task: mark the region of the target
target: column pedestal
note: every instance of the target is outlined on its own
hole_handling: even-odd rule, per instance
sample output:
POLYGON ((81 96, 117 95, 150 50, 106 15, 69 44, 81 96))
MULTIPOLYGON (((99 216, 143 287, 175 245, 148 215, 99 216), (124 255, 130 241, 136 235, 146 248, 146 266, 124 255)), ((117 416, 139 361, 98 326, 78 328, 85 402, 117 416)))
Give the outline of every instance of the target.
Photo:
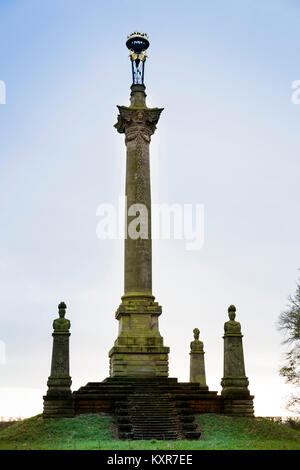
POLYGON ((194 335, 194 341, 192 341, 190 345, 191 349, 190 354, 190 382, 199 383, 201 389, 209 390, 206 384, 206 378, 204 356, 204 349, 203 342, 199 340, 199 336, 200 332, 198 328, 193 329, 194 335))
POLYGON ((161 307, 154 300, 153 296, 146 297, 136 296, 123 296, 121 304, 116 313, 116 317, 119 322, 119 335, 112 348, 109 352, 110 362, 110 377, 130 376, 155 377, 168 377, 168 358, 169 348, 163 345, 163 339, 159 332, 158 325, 158 317, 161 313, 161 307))
POLYGON ((53 337, 53 345, 51 367, 51 373, 48 379, 47 384, 48 388, 47 395, 43 397, 44 403, 43 418, 63 417, 70 417, 74 416, 74 399, 71 390, 71 385, 72 381, 69 372, 69 340, 70 334, 69 330, 70 326, 70 321, 64 318, 65 314, 66 306, 64 303, 59 303, 59 313, 60 317, 54 321, 53 325, 54 331, 52 335, 53 337))
POLYGON ((226 414, 240 416, 248 416, 252 417, 254 415, 253 404, 253 398, 248 389, 249 381, 245 374, 245 370, 243 349, 241 329, 240 323, 235 321, 235 306, 231 305, 228 310, 230 321, 226 322, 224 326, 224 376, 221 382, 222 388, 221 394, 224 399, 224 413, 226 414))

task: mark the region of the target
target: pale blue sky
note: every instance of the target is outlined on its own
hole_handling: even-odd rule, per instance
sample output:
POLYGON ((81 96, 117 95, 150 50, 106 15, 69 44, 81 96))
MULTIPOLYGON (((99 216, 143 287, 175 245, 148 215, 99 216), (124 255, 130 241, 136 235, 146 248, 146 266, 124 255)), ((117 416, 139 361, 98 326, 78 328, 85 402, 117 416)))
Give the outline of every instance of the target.
POLYGON ((152 192, 154 202, 205 204, 205 243, 202 250, 189 252, 182 241, 155 241, 153 249, 154 294, 163 307, 160 329, 170 349, 170 375, 188 381, 189 344, 194 326, 199 328, 205 345, 208 386, 219 391, 222 374, 222 334, 228 304, 235 303, 244 334, 246 368, 258 415, 280 415, 287 390, 278 376, 279 361, 282 356, 281 337, 276 330, 276 322, 289 294, 294 291, 298 275, 300 226, 299 213, 299 131, 300 107, 291 103, 291 82, 300 78, 299 2, 290 0, 182 1, 153 1, 149 2, 84 0, 0 0, 0 79, 5 81, 7 89, 6 105, 0 105, 0 161, 1 215, 0 274, 1 290, 0 339, 6 343, 7 363, 0 366, 0 415, 29 415, 40 411, 50 367, 51 349, 51 327, 59 301, 65 300, 72 325, 71 348, 71 372, 75 389, 89 381, 103 380, 108 374, 108 351, 116 338, 118 325, 113 315, 120 302, 123 284, 123 245, 121 241, 99 241, 96 236, 96 209, 100 203, 116 203, 124 190, 125 160, 124 140, 113 128, 117 114, 116 104, 129 104, 130 66, 125 42, 127 34, 138 29, 147 32, 151 42, 145 77, 149 106, 165 107, 151 146, 152 192), (16 401, 17 396, 26 396, 26 402, 16 401), (27 389, 26 395, 20 395, 20 389, 27 389))

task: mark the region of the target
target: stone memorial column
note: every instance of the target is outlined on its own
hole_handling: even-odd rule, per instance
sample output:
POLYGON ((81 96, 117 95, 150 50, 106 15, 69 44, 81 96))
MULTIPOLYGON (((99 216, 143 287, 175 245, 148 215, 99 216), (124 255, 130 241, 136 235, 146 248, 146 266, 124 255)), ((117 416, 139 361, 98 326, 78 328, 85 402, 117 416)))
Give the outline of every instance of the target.
POLYGON ((221 382, 222 388, 222 395, 224 399, 224 413, 239 416, 253 416, 253 398, 248 389, 249 381, 245 374, 245 370, 243 348, 242 340, 243 336, 241 333, 241 326, 239 322, 235 321, 236 313, 236 309, 234 305, 230 305, 228 309, 229 320, 224 325, 224 375, 221 382))
POLYGON ((54 320, 53 325, 54 330, 52 334, 53 338, 53 345, 51 367, 51 373, 47 381, 48 388, 47 395, 43 397, 44 399, 44 407, 43 418, 57 417, 70 417, 74 416, 74 401, 70 387, 72 382, 69 373, 69 353, 70 321, 65 318, 66 308, 66 304, 62 302, 58 305, 59 314, 59 318, 54 320))
POLYGON ((194 382, 199 383, 201 388, 208 389, 206 382, 205 365, 204 358, 204 354, 203 342, 199 340, 199 336, 200 332, 198 328, 193 329, 194 336, 194 340, 190 344, 190 382, 194 382))
POLYGON ((132 73, 132 80, 130 100, 130 106, 118 106, 119 113, 115 127, 117 131, 125 136, 126 154, 126 183, 125 192, 126 200, 124 262, 124 293, 121 304, 117 310, 116 317, 119 323, 119 332, 113 346, 109 352, 110 362, 110 377, 114 379, 121 377, 168 377, 168 358, 169 348, 164 346, 162 337, 159 330, 159 317, 162 312, 161 306, 156 302, 152 292, 152 250, 151 227, 151 192, 150 169, 150 143, 163 108, 149 108, 146 103, 146 95, 144 81, 145 64, 147 57, 147 50, 150 44, 146 33, 135 32, 127 37, 126 46, 129 50, 132 73))

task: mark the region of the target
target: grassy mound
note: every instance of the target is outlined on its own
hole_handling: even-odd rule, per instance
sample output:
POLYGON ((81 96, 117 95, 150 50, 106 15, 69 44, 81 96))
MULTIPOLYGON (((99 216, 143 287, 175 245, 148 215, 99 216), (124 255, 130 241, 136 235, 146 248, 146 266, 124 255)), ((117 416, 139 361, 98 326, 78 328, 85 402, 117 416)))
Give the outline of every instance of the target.
POLYGON ((103 415, 88 415, 78 416, 72 419, 63 418, 43 420, 40 415, 35 417, 18 422, 0 431, 0 449, 107 449, 111 450, 124 449, 149 449, 158 450, 162 449, 187 450, 197 449, 202 450, 223 449, 227 450, 234 449, 260 450, 279 449, 300 449, 300 431, 262 418, 251 419, 247 418, 235 418, 212 414, 204 414, 197 417, 201 429, 205 440, 195 441, 116 441, 111 417, 103 415))
POLYGON ((49 419, 45 420, 39 415, 16 423, 8 427, 0 432, 0 449, 73 449, 80 448, 88 449, 90 444, 94 448, 101 449, 101 440, 109 441, 113 438, 112 421, 109 416, 97 415, 89 415, 78 416, 72 419, 66 418, 49 419))
POLYGON ((212 449, 241 450, 239 449, 249 450, 253 449, 258 450, 283 450, 300 449, 300 431, 291 428, 286 425, 273 422, 264 418, 257 418, 253 419, 247 418, 238 418, 209 414, 198 415, 198 422, 204 433, 205 440, 210 447, 206 447, 212 449))

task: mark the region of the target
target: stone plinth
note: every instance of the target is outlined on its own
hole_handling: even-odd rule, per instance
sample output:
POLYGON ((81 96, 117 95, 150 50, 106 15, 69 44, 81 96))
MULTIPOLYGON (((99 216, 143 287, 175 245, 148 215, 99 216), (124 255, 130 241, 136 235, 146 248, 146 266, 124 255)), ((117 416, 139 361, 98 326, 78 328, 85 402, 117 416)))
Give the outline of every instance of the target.
POLYGON ((224 324, 224 375, 221 383, 222 387, 222 395, 224 399, 224 410, 225 414, 229 414, 243 416, 253 416, 253 396, 251 396, 248 389, 249 381, 245 374, 245 370, 243 349, 241 329, 240 323, 235 321, 236 311, 235 306, 231 305, 228 310, 229 317, 229 321, 224 324))
POLYGON ((204 357, 204 351, 203 342, 199 340, 199 336, 200 332, 198 328, 193 329, 194 337, 194 341, 191 342, 190 347, 191 348, 190 355, 190 382, 194 382, 199 383, 200 387, 203 388, 208 389, 206 382, 205 366, 204 357))
POLYGON ((161 312, 161 308, 154 300, 153 296, 147 298, 139 296, 124 296, 115 317, 119 320, 119 334, 113 348, 109 351, 110 363, 110 377, 127 376, 140 376, 149 377, 153 376, 162 377, 168 377, 168 358, 169 348, 163 345, 163 339, 159 332, 158 325, 158 317, 161 312))
POLYGON ((69 373, 69 353, 70 321, 64 318, 65 316, 66 306, 63 302, 59 304, 59 318, 53 321, 53 345, 51 367, 51 372, 47 382, 48 388, 47 395, 43 397, 44 399, 44 408, 43 417, 45 418, 62 416, 67 417, 74 416, 74 401, 70 387, 72 382, 69 373))

